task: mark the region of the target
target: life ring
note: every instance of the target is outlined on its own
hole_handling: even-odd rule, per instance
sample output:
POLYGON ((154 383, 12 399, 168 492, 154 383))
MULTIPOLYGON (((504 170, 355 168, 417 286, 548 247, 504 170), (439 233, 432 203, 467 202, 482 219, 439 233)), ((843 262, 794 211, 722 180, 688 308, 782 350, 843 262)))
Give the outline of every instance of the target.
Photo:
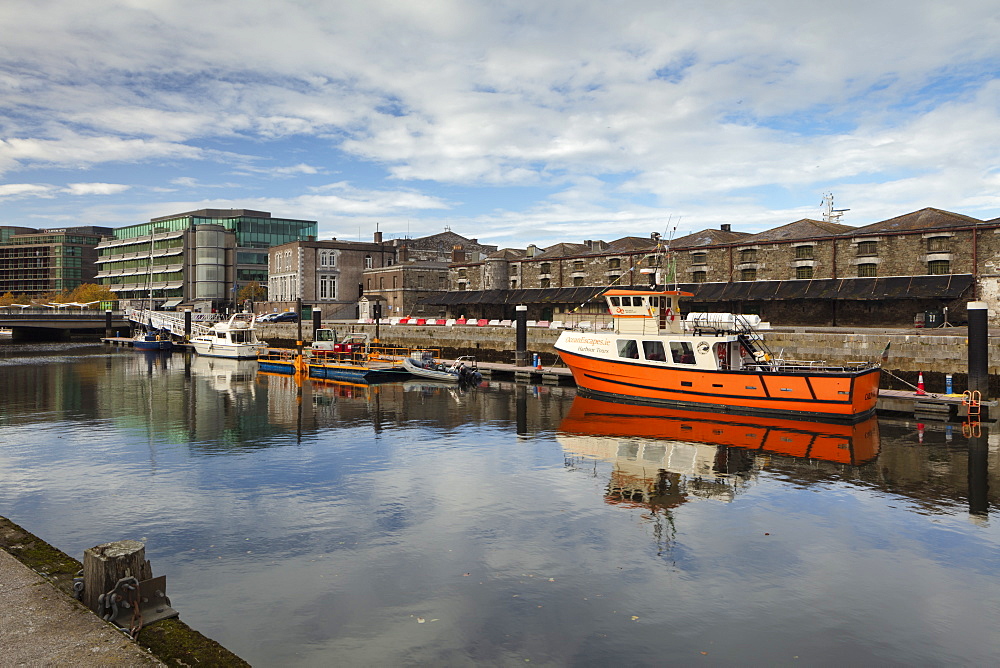
POLYGON ((674 321, 676 316, 675 315, 669 307, 665 309, 664 315, 669 318, 672 323, 674 321))

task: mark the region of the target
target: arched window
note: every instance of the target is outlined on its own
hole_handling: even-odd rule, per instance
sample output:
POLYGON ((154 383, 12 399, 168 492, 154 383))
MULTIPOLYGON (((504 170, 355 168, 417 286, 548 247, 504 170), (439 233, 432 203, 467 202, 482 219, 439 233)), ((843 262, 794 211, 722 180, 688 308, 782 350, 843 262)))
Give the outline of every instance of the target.
POLYGON ((366 255, 364 259, 365 267, 367 269, 369 269, 373 268, 373 259, 371 255, 366 255))

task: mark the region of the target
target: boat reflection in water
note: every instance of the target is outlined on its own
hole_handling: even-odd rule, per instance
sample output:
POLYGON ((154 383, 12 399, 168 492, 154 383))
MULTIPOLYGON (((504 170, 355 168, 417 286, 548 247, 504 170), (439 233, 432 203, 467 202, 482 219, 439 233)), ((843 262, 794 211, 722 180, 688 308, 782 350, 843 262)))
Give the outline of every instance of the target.
POLYGON ((874 416, 856 424, 804 422, 800 420, 708 413, 607 402, 578 395, 559 428, 557 438, 567 453, 589 459, 605 460, 614 464, 606 498, 609 503, 631 503, 657 508, 672 508, 684 502, 690 495, 730 501, 759 466, 755 461, 760 454, 784 456, 856 466, 873 461, 879 453, 878 423, 874 416))
POLYGON ((191 375, 207 378, 210 387, 218 392, 231 395, 246 394, 253 395, 255 388, 253 382, 257 372, 257 364, 255 360, 243 360, 232 358, 195 355, 189 357, 188 363, 191 375))

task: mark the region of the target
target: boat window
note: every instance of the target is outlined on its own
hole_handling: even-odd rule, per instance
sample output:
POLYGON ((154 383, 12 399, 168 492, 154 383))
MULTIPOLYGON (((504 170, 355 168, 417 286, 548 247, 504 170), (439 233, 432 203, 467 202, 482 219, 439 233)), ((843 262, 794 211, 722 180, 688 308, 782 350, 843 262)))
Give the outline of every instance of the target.
POLYGON ((694 364, 695 361, 693 349, 690 343, 686 341, 671 341, 670 345, 673 362, 684 364, 694 364))
POLYGON ((217 332, 216 334, 217 338, 224 339, 225 339, 225 333, 223 332, 217 332))
POLYGON ((620 302, 619 297, 610 297, 610 301, 612 306, 616 306, 616 307, 620 305, 620 302))
POLYGON ((633 340, 619 339, 617 342, 619 357, 626 358, 635 359, 639 358, 637 341, 633 340))
POLYGON ((662 341, 654 340, 656 341, 642 341, 644 355, 647 360, 654 361, 666 361, 665 350, 662 341))

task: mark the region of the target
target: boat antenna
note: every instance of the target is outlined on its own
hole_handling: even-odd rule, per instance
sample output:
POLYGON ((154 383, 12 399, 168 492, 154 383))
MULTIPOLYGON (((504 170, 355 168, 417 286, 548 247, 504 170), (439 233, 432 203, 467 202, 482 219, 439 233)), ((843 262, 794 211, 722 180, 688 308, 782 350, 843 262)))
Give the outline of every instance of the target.
POLYGON ((664 233, 653 232, 650 237, 656 241, 656 247, 652 256, 657 258, 654 279, 656 285, 666 285, 667 281, 662 273, 664 269, 670 270, 666 279, 672 275, 675 292, 677 288, 676 263, 671 264, 673 257, 670 247, 681 218, 674 224, 671 215, 668 219, 664 233))
MULTIPOLYGON (((659 258, 665 255, 669 256, 669 247, 680 221, 671 227, 672 215, 668 220, 664 233, 654 232, 650 233, 650 238, 657 243, 653 251, 644 255, 638 261, 639 265, 651 258, 659 258), (667 242, 662 241, 664 234, 667 236, 667 242)), ((576 313, 607 290, 613 287, 625 278, 626 274, 631 275, 633 270, 621 274, 571 310, 570 313, 576 313)), ((657 261, 654 271, 658 272, 662 261, 657 261)), ((659 284, 661 278, 657 275, 654 280, 659 284)), ((675 277, 675 290, 676 288, 676 275, 675 277)))

